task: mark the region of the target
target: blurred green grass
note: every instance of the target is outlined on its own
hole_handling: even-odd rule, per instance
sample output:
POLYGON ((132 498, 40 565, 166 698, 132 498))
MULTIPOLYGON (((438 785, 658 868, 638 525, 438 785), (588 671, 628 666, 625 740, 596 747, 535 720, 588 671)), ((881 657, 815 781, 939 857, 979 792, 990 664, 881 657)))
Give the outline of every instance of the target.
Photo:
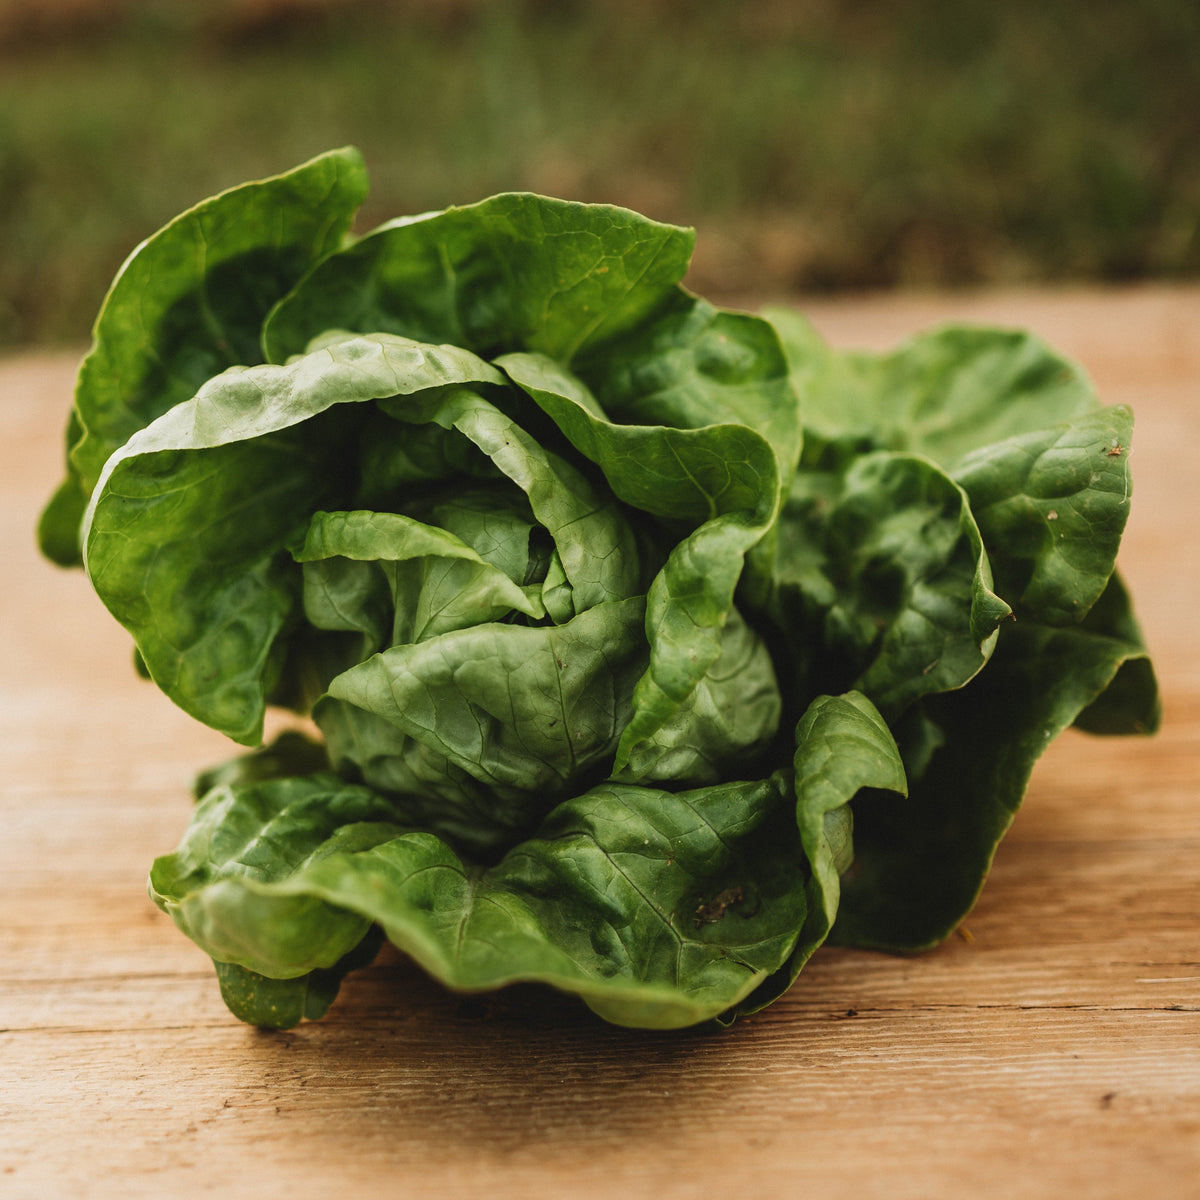
POLYGON ((336 145, 357 143, 372 169, 373 192, 358 226, 522 187, 578 199, 621 203, 701 231, 691 284, 715 296, 739 297, 846 288, 1186 277, 1200 273, 1200 6, 1193 0, 1014 0, 1002 5, 980 0, 806 0, 431 0, 394 3, 258 0, 36 5, 0 2, 0 345, 44 344, 84 339, 111 276, 130 248, 177 212, 220 188, 279 170, 336 145))

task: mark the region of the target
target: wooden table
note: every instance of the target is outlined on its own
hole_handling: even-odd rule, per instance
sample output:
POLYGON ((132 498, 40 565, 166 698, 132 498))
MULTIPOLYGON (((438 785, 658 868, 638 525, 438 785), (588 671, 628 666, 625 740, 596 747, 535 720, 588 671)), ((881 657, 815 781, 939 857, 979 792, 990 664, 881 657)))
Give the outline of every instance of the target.
POLYGON ((95 600, 82 576, 42 565, 31 544, 34 515, 56 476, 74 357, 14 358, 0 364, 3 610, 0 878, 0 1197, 254 1196, 719 1197, 1200 1197, 1200 618, 1200 291, 1194 289, 882 299, 808 306, 835 342, 880 346, 941 318, 1027 324, 1085 362, 1108 400, 1136 406, 1135 502, 1123 558, 1162 677, 1167 722, 1155 740, 1064 737, 1043 761, 965 936, 917 959, 823 950, 783 1002, 726 1033, 649 1034, 606 1028, 571 1001, 527 987, 486 1000, 450 997, 392 953, 350 981, 326 1020, 285 1033, 261 1034, 226 1015, 208 962, 144 897, 148 861, 175 844, 186 820, 192 771, 227 755, 228 747, 134 677, 126 638, 95 600))

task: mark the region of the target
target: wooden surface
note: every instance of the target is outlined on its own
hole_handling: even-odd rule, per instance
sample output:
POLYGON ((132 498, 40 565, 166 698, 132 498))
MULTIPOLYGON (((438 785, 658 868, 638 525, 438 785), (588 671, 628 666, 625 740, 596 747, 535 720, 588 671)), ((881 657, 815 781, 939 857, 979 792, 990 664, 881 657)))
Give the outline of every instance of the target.
POLYGON ((1043 762, 964 936, 919 959, 823 950, 783 1002, 725 1033, 646 1034, 606 1028, 574 1003, 532 988, 486 1000, 449 997, 392 953, 349 982, 327 1019, 284 1034, 260 1034, 226 1015, 207 960, 144 897, 149 860, 174 845, 187 818, 192 771, 227 755, 228 747, 133 677, 126 640, 79 576, 40 564, 30 534, 36 511, 58 474, 59 439, 75 365, 70 356, 0 361, 2 624, 6 645, 0 664, 0 1197, 254 1196, 723 1197, 1191 1197, 1200 1195, 1200 641, 1200 290, 870 300, 807 307, 837 343, 882 346, 942 318, 1027 324, 1085 362, 1108 400, 1136 407, 1135 501, 1123 559, 1165 687, 1166 725, 1156 740, 1061 739, 1043 762))

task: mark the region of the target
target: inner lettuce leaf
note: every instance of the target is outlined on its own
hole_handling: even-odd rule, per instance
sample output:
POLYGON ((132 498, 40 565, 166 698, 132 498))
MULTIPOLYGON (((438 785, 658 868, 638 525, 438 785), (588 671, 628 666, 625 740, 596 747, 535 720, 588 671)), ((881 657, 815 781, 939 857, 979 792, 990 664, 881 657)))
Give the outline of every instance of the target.
POLYGON ((994 648, 999 624, 1011 615, 1011 608, 994 590, 990 560, 965 492, 931 461, 909 455, 879 451, 854 457, 843 471, 797 473, 779 525, 773 616, 791 644, 793 656, 807 674, 805 685, 823 692, 852 686, 871 696, 886 714, 897 716, 922 695, 959 689, 983 667, 994 648))
POLYGON ((1043 749, 1068 725, 1103 734, 1151 732, 1159 722, 1157 683, 1115 558, 1130 505, 1131 413, 1100 404, 1082 371, 1021 331, 944 327, 883 355, 833 350, 798 313, 724 311, 682 288, 694 234, 620 208, 514 193, 349 233, 367 178, 357 151, 345 149, 205 201, 138 246, 106 297, 68 419, 66 475, 38 527, 46 557, 85 569, 99 597, 133 637, 139 668, 185 711, 251 750, 197 779, 198 807, 179 847, 153 864, 151 896, 214 961, 223 998, 241 1019, 276 1028, 319 1017, 385 938, 453 990, 478 991, 533 980, 564 990, 616 1024, 673 1028, 755 1012, 782 996, 823 941, 906 951, 937 943, 969 912, 1043 749), (261 746, 270 706, 297 712, 320 740, 292 732, 261 746))

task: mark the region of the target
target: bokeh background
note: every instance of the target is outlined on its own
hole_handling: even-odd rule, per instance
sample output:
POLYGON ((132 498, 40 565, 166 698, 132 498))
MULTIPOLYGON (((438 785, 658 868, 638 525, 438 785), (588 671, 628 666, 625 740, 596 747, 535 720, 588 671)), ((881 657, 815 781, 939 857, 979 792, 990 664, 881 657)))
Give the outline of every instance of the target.
POLYGON ((722 301, 841 290, 1195 278, 1200 272, 1200 4, 1195 0, 448 0, 0 0, 0 347, 81 343, 110 279, 131 247, 183 208, 223 187, 285 169, 327 148, 353 142, 365 152, 374 186, 358 227, 515 188, 624 205, 701 231, 689 284, 722 301))

